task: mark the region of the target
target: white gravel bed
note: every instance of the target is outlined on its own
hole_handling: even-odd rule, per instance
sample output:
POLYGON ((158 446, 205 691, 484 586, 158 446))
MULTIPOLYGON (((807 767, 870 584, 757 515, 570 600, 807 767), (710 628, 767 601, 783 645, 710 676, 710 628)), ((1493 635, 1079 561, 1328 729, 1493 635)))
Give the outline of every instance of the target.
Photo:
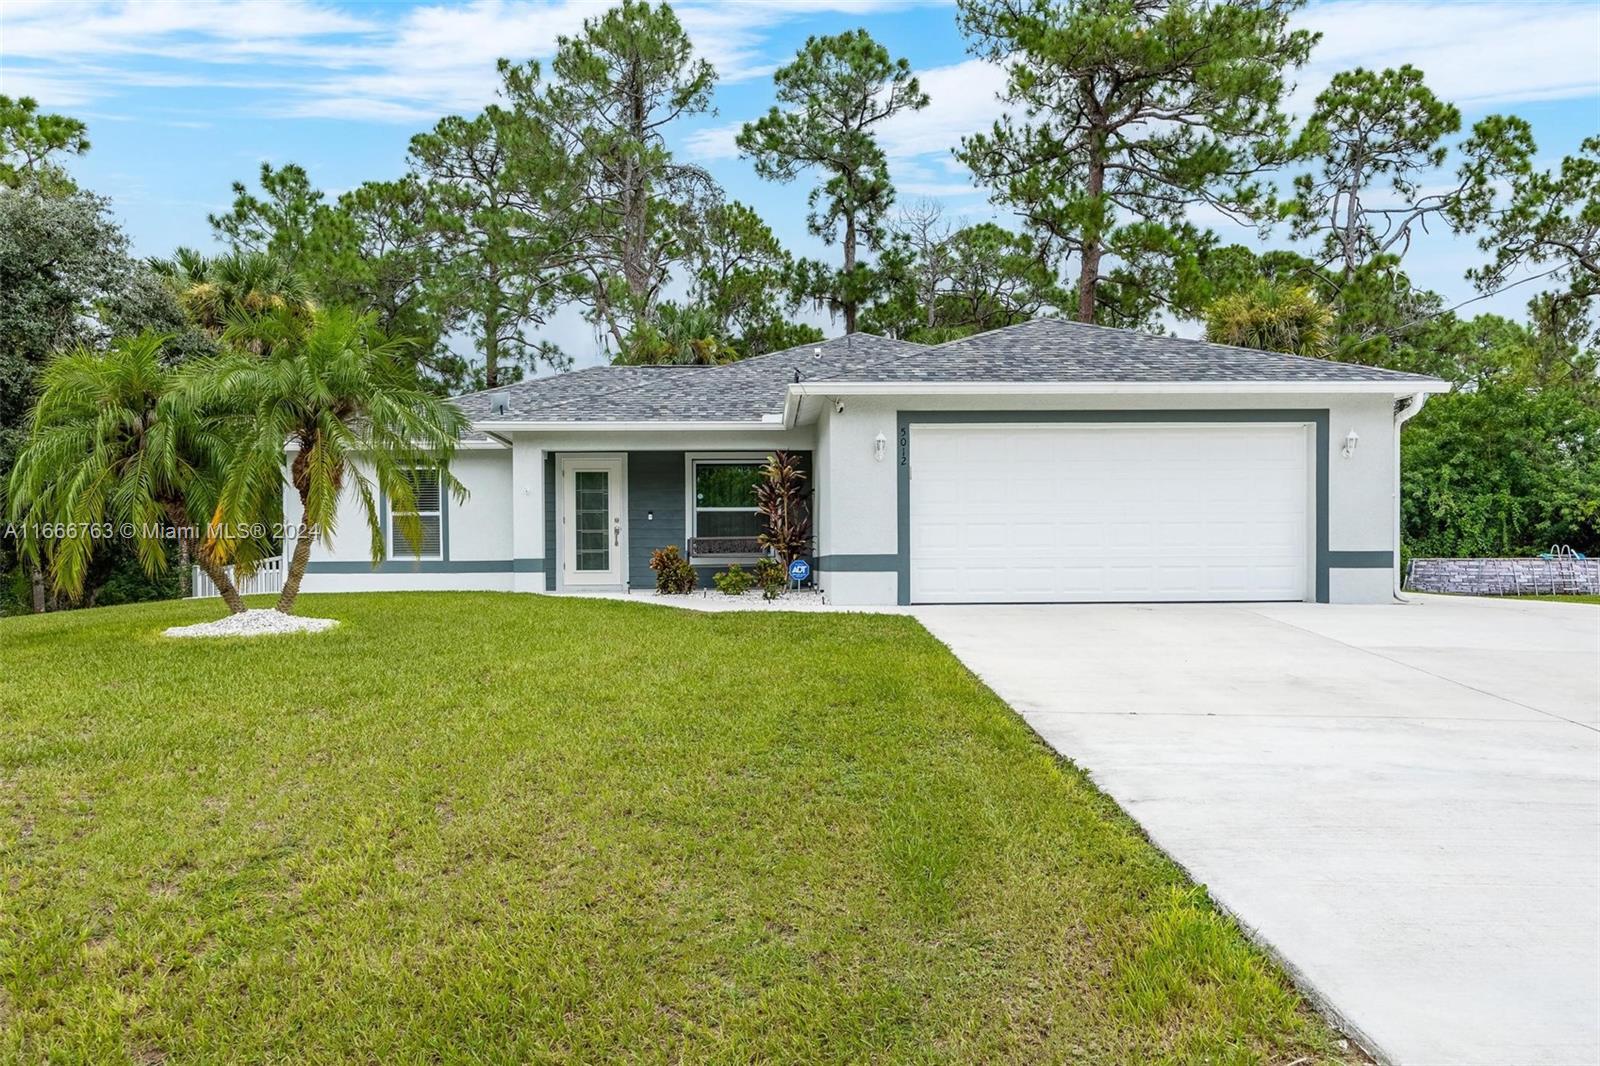
POLYGON ((211 637, 244 637, 290 633, 311 633, 327 631, 339 623, 334 619, 302 617, 284 614, 274 609, 263 608, 249 610, 214 621, 165 629, 164 636, 178 638, 211 637))

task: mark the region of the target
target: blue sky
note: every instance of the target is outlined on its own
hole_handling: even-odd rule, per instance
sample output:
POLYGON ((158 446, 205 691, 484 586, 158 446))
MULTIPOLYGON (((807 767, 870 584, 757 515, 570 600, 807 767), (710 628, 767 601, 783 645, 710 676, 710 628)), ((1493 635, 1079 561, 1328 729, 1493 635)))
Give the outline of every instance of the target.
MULTIPOLYGON (((289 0, 267 3, 6 1, 0 8, 0 93, 36 96, 44 107, 86 119, 94 149, 72 167, 81 183, 111 198, 140 255, 165 254, 178 244, 213 247, 205 215, 228 205, 230 181, 252 178, 262 160, 299 163, 330 193, 403 172, 407 139, 445 113, 471 113, 494 98, 496 58, 548 58, 558 35, 571 33, 605 5, 585 2, 347 3, 289 0)), ((895 120, 882 131, 901 198, 937 197, 951 216, 976 221, 996 214, 948 152, 961 135, 987 126, 1000 111, 1001 72, 967 54, 950 4, 879 2, 696 2, 675 5, 698 48, 720 71, 715 114, 684 122, 675 135, 675 150, 706 165, 732 196, 754 205, 791 247, 808 254, 829 254, 804 232, 806 182, 783 186, 762 182, 732 148, 733 131, 772 104, 770 74, 809 35, 862 26, 918 70, 933 105, 895 120)), ((1335 0, 1310 5, 1299 21, 1325 35, 1290 102, 1298 113, 1337 70, 1413 63, 1439 95, 1461 106, 1466 124, 1494 111, 1520 114, 1532 122, 1546 166, 1600 130, 1600 3, 1486 3, 1335 0)), ((1461 274, 1482 257, 1468 240, 1430 234, 1407 257, 1412 276, 1457 302, 1475 295, 1461 274)), ((547 331, 583 364, 595 359, 593 333, 573 314, 564 314, 547 331)), ((1473 306, 1517 315, 1534 285, 1473 306)))

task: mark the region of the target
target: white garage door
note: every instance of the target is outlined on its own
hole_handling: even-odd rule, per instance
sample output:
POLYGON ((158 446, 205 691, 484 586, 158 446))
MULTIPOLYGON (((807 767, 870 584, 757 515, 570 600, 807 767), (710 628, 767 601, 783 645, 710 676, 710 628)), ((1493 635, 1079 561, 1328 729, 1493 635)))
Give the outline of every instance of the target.
POLYGON ((1060 426, 913 426, 910 477, 910 575, 912 602, 1301 600, 1309 597, 1310 531, 1308 426, 1168 426, 1117 424, 1060 426))

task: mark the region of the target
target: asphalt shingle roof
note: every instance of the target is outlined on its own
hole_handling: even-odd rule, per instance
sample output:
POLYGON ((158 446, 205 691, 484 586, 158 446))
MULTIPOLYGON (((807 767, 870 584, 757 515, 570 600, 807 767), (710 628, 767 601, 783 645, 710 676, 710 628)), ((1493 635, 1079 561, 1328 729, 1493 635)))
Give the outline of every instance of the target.
POLYGON ((1377 381, 1403 383, 1432 381, 1424 376, 1367 366, 1229 346, 1056 319, 1038 319, 922 349, 915 358, 867 364, 827 380, 859 382, 1082 383, 1322 382, 1337 383, 1377 381))
POLYGON ((892 363, 895 358, 923 349, 921 345, 860 333, 718 366, 603 366, 538 378, 457 397, 455 401, 472 421, 534 422, 761 421, 763 416, 782 414, 787 386, 795 380, 796 371, 806 380, 848 373, 868 363, 892 363), (504 415, 492 412, 493 394, 504 393, 508 403, 504 415))
POLYGON ((629 423, 659 421, 758 422, 782 412, 788 385, 797 380, 826 382, 1077 383, 1344 383, 1359 382, 1426 383, 1433 379, 1397 371, 1051 319, 1038 319, 931 347, 860 333, 719 366, 603 366, 538 378, 455 398, 472 421, 519 422, 629 423), (505 394, 508 409, 502 414, 491 409, 495 392, 505 394))

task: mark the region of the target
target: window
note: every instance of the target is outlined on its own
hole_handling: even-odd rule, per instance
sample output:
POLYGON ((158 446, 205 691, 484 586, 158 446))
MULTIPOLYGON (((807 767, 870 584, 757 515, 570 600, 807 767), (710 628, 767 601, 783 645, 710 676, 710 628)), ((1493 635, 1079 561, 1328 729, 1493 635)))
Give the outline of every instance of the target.
POLYGON ((578 470, 573 473, 575 550, 577 571, 604 572, 611 570, 611 556, 610 474, 605 470, 578 470))
POLYGON ((754 539, 764 530, 764 522, 757 508, 756 491, 762 480, 760 460, 696 460, 693 465, 693 523, 691 537, 698 542, 693 553, 700 556, 719 555, 755 555, 760 553, 754 539))
POLYGON ((405 475, 413 490, 415 511, 392 510, 390 516, 391 557, 397 559, 407 558, 442 559, 442 496, 440 475, 438 470, 414 470, 405 475), (420 528, 420 540, 415 546, 407 536, 404 527, 403 516, 415 514, 420 528))

